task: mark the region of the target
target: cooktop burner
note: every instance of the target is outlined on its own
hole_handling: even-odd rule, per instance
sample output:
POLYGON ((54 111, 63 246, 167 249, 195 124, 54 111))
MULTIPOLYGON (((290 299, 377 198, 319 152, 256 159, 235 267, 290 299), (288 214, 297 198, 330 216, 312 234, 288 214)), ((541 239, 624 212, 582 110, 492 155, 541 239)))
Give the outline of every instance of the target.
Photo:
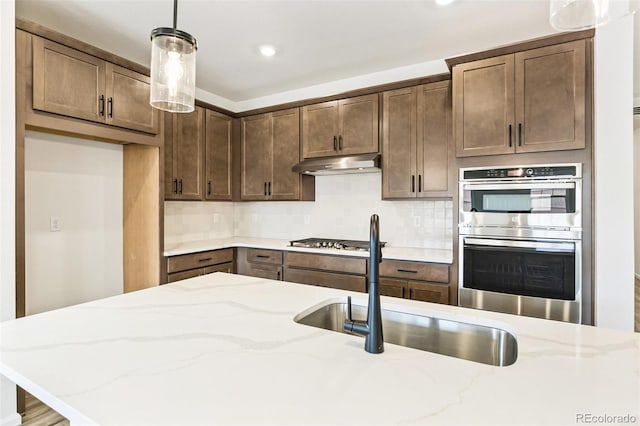
MULTIPOLYGON (((345 250, 362 251, 369 251, 369 241, 353 240, 327 239, 321 238, 308 238, 304 239, 290 241, 290 246, 294 247, 317 248, 329 248, 345 250)), ((386 242, 381 242, 381 247, 385 246, 386 242)))

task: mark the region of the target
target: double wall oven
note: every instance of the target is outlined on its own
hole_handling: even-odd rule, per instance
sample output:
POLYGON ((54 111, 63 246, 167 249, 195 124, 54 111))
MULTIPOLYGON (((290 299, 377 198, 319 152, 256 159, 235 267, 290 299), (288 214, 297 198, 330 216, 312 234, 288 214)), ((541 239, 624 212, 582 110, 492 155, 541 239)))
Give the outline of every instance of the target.
POLYGON ((581 319, 582 223, 582 164, 551 164, 505 167, 460 169, 459 196, 459 306, 579 323, 581 319))

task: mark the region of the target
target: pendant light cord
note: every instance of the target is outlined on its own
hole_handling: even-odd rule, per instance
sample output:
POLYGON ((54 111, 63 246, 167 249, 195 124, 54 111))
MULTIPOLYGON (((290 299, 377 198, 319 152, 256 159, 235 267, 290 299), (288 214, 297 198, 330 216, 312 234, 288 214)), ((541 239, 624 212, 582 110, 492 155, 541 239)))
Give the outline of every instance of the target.
POLYGON ((174 0, 174 5, 173 22, 173 29, 175 30, 177 27, 177 0, 174 0))

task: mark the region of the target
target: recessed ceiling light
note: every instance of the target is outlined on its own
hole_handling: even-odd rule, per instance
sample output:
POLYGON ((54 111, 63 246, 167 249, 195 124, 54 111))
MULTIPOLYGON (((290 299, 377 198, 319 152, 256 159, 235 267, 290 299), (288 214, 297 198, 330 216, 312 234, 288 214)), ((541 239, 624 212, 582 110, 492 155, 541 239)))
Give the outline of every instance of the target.
POLYGON ((266 57, 271 57, 275 55, 276 51, 275 47, 270 45, 263 45, 259 47, 259 50, 262 55, 266 57))
POLYGON ((450 4, 453 3, 454 0, 435 0, 435 3, 440 6, 445 6, 450 4))

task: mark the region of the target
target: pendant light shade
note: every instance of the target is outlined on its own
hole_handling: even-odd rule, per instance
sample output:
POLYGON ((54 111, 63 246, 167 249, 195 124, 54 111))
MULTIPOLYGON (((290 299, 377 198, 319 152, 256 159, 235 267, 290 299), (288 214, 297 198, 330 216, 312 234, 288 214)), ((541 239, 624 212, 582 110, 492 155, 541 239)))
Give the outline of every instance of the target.
POLYGON ((552 27, 557 30, 566 31, 570 31, 579 30, 596 27, 609 21, 609 0, 550 0, 550 22, 552 27))
POLYGON ((186 32, 176 29, 177 13, 177 0, 174 0, 174 24, 173 28, 160 27, 153 30, 151 34, 152 47, 151 64, 151 84, 150 103, 152 107, 171 112, 187 113, 194 111, 195 101, 195 84, 197 43, 195 38, 186 32))

